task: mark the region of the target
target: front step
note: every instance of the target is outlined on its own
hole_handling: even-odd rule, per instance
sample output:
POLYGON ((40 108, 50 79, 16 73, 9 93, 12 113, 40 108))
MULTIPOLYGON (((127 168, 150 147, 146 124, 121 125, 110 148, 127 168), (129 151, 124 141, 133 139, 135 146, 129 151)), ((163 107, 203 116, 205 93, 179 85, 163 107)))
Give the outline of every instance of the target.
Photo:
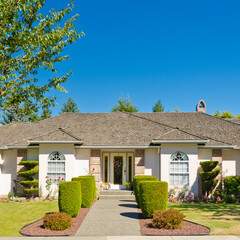
POLYGON ((100 196, 107 195, 118 195, 125 196, 129 196, 133 195, 133 191, 131 190, 101 190, 100 192, 100 196))
POLYGON ((104 190, 100 191, 100 193, 99 198, 102 199, 117 199, 130 200, 134 200, 135 198, 133 194, 133 191, 129 190, 104 190))

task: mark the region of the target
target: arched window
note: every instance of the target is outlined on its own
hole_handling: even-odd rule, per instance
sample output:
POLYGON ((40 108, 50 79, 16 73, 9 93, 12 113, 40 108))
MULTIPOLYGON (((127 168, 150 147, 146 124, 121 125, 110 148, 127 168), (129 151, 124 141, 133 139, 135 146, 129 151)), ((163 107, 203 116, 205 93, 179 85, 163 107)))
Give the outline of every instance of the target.
POLYGON ((189 160, 188 156, 185 153, 178 151, 171 155, 170 170, 170 185, 182 186, 186 186, 189 185, 189 160))
POLYGON ((47 174, 50 179, 52 179, 52 180, 53 183, 58 182, 54 180, 56 179, 57 180, 60 176, 61 180, 63 177, 65 181, 65 156, 59 152, 57 151, 52 153, 51 153, 48 158, 48 174, 47 174))

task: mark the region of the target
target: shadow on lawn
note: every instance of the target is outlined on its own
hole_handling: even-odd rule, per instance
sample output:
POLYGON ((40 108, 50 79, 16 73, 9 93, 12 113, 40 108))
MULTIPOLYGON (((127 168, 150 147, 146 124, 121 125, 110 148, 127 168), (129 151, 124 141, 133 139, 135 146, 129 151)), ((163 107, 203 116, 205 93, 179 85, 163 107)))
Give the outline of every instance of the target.
POLYGON ((168 206, 171 208, 171 207, 176 208, 180 210, 187 210, 196 211, 198 210, 204 212, 211 212, 213 216, 222 216, 227 215, 239 217, 240 213, 240 205, 238 204, 217 204, 199 203, 201 204, 195 203, 184 203, 180 204, 176 204, 168 206))

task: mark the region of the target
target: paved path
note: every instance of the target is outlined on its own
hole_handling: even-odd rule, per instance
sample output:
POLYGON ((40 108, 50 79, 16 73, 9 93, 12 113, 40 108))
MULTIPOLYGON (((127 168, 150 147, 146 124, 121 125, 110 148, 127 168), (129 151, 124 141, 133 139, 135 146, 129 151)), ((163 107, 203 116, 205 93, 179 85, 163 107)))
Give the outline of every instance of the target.
POLYGON ((104 236, 98 237, 94 236, 90 237, 84 236, 62 237, 46 237, 48 238, 40 237, 0 237, 0 240, 51 240, 239 240, 240 236, 236 236, 230 235, 232 236, 104 236))
POLYGON ((135 200, 113 199, 99 199, 93 206, 90 210, 86 217, 84 221, 78 230, 75 236, 140 236, 140 227, 138 218, 137 207, 135 200))

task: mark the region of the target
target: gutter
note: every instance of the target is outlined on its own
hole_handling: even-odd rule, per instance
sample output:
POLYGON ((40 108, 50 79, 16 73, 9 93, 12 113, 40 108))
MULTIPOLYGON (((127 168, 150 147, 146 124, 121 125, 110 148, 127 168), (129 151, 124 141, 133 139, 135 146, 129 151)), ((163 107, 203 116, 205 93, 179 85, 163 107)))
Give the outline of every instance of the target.
POLYGON ((29 142, 28 140, 29 144, 82 144, 83 142, 84 141, 75 140, 77 141, 72 140, 74 141, 63 141, 65 140, 61 141, 53 141, 55 140, 51 141, 39 141, 29 140, 29 142))
POLYGON ((156 144, 187 144, 191 143, 198 144, 205 144, 209 142, 209 140, 159 140, 153 139, 151 142, 151 143, 156 144))
POLYGON ((100 146, 75 146, 75 148, 82 149, 158 149, 161 147, 157 146, 102 146, 98 145, 100 146))
POLYGON ((206 146, 202 146, 198 147, 200 149, 240 149, 240 148, 237 147, 232 145, 210 145, 206 146))

